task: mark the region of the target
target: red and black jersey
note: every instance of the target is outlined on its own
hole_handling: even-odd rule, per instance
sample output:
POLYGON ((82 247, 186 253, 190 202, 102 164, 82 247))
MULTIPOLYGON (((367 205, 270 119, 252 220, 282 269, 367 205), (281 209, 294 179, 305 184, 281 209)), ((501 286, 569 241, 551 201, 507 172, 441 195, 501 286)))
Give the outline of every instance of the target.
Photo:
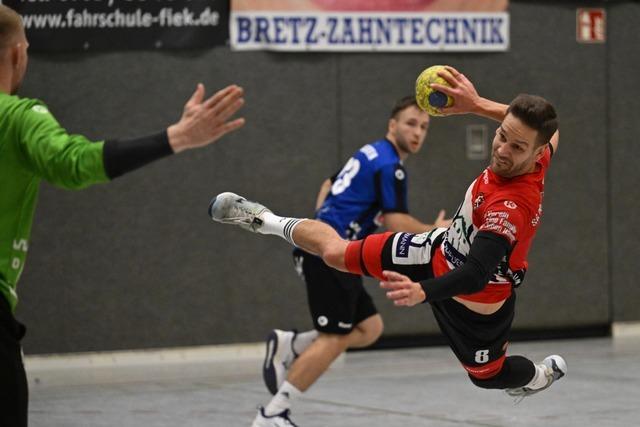
POLYGON ((488 166, 482 173, 468 188, 465 197, 432 260, 433 274, 438 277, 464 264, 474 238, 479 231, 495 233, 507 239, 511 244, 511 249, 492 275, 486 287, 481 292, 457 296, 470 301, 489 303, 498 302, 510 297, 512 286, 518 286, 522 281, 528 266, 527 256, 542 215, 542 202, 544 190, 544 177, 550 162, 552 150, 548 145, 537 164, 534 172, 510 178, 505 178, 495 175, 488 166))

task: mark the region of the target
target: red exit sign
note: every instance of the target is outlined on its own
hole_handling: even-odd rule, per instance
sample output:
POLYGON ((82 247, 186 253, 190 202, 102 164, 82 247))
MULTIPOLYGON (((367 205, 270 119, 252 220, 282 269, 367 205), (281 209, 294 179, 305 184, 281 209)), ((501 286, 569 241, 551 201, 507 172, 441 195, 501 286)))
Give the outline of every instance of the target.
POLYGON ((606 39, 606 14, 604 9, 600 8, 578 8, 576 14, 576 38, 578 42, 587 43, 604 43, 606 39))

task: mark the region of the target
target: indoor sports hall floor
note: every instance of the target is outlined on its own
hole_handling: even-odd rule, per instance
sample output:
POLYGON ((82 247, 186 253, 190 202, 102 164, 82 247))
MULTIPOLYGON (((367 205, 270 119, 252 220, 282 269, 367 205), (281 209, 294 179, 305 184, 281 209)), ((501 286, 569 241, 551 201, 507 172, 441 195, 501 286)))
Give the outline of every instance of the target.
MULTIPOLYGON (((568 375, 546 391, 527 398, 517 405, 502 392, 476 389, 468 380, 448 349, 441 347, 347 353, 295 406, 292 418, 301 427, 492 426, 614 426, 627 427, 640 425, 640 336, 536 342, 518 342, 511 344, 511 354, 521 353, 537 360, 554 353, 562 354, 568 362, 568 375)), ((183 362, 173 360, 119 367, 61 365, 32 358, 27 359, 30 387, 30 427, 118 426, 125 427, 250 426, 257 405, 267 403, 269 396, 260 379, 261 347, 255 346, 250 352, 220 359, 183 362)))

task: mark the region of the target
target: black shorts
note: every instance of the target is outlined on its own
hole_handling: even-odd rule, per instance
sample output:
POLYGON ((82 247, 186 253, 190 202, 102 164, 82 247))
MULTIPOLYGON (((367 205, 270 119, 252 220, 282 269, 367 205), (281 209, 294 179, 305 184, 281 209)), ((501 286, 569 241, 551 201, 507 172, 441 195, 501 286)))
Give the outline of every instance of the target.
POLYGON ((355 326, 364 320, 378 313, 370 295, 365 291, 361 276, 342 272, 329 267, 318 257, 305 252, 299 249, 293 251, 294 263, 298 272, 302 277, 306 285, 308 302, 315 329, 321 332, 344 335, 350 333, 355 326))
POLYGON ((463 305, 452 299, 443 300, 430 303, 434 315, 441 330, 447 339, 451 348, 460 362, 470 375, 478 379, 486 379, 495 375, 501 370, 506 354, 511 326, 514 317, 515 301, 515 291, 511 295, 499 310, 492 314, 488 315, 479 314, 468 309, 463 305))

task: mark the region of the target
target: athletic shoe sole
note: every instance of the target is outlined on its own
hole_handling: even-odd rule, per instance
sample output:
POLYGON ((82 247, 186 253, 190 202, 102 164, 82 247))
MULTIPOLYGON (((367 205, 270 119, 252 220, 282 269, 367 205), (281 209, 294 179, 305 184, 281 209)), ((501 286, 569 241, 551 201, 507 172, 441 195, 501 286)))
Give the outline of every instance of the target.
POLYGON ((263 377, 265 385, 272 395, 276 394, 278 390, 278 382, 276 370, 273 362, 275 357, 278 355, 279 343, 278 335, 276 331, 272 330, 267 338, 266 352, 263 367, 263 377))

